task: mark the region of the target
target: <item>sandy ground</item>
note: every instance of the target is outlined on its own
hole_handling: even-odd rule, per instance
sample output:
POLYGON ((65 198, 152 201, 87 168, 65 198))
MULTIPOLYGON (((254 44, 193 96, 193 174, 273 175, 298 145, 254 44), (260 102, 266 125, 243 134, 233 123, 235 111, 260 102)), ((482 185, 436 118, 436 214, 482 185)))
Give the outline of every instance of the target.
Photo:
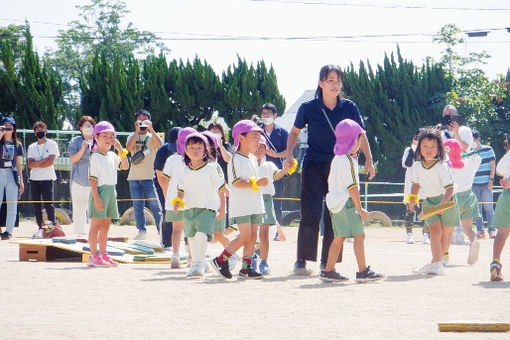
MULTIPOLYGON (((38 262, 18 262, 18 245, 0 241, 0 311, 0 339, 304 339, 362 338, 381 339, 510 339, 510 333, 439 333, 436 323, 452 321, 510 322, 510 281, 495 283, 489 281, 489 267, 492 251, 492 240, 481 240, 480 260, 473 267, 466 264, 468 246, 453 245, 451 249, 451 264, 443 277, 418 276, 411 274, 410 269, 429 260, 429 246, 420 244, 408 245, 404 244, 404 230, 396 228, 368 228, 366 244, 367 260, 374 270, 388 275, 385 280, 370 284, 358 284, 354 282, 356 266, 351 243, 346 243, 344 263, 337 265, 337 271, 352 278, 345 284, 321 283, 318 278, 318 263, 308 263, 315 273, 307 277, 293 276, 291 270, 295 259, 297 228, 285 228, 287 242, 272 242, 269 262, 273 274, 260 281, 248 281, 236 278, 228 282, 210 273, 203 279, 185 279, 186 268, 171 271, 168 265, 154 264, 121 265, 117 268, 87 269, 83 263, 38 262)), ((34 230, 34 223, 23 222, 15 231, 15 240, 30 237, 34 230)), ((110 235, 133 237, 136 233, 135 227, 113 226, 110 235)), ((211 244, 207 253, 213 257, 221 251, 219 244, 211 244)), ((502 262, 510 264, 510 245, 506 246, 502 262)), ((149 240, 158 240, 153 226, 148 232, 149 240)), ((72 226, 64 226, 64 230, 71 234, 72 226)), ((415 238, 419 238, 419 231, 415 229, 415 238)))

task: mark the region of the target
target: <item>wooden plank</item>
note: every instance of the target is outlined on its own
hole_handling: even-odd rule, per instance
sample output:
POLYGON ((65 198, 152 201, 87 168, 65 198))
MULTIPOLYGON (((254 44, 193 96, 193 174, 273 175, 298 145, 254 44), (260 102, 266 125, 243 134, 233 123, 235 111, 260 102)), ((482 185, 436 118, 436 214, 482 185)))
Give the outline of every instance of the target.
POLYGON ((440 332, 506 332, 510 331, 510 323, 486 323, 464 322, 452 322, 450 323, 438 323, 438 327, 440 332))

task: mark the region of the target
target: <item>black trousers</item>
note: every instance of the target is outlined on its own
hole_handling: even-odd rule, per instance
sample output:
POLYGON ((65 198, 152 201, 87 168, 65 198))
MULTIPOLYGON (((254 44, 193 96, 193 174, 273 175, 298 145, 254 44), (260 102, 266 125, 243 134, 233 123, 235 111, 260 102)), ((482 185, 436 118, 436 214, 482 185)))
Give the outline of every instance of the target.
MULTIPOLYGON (((298 235, 297 258, 309 261, 317 261, 317 256, 318 240, 323 200, 328 190, 328 178, 330 167, 330 162, 305 162, 303 166, 302 175, 301 208, 302 217, 299 227, 298 235)), ((321 262, 326 264, 328 256, 329 248, 334 236, 332 228, 332 224, 328 209, 326 208, 322 217, 324 218, 324 233, 322 243, 321 262)), ((339 257, 339 263, 341 260, 341 253, 339 257)))
POLYGON ((161 235, 161 242, 163 247, 171 247, 171 242, 173 230, 173 226, 172 222, 165 222, 165 200, 163 192, 156 178, 154 178, 154 182, 158 198, 162 208, 163 212, 162 211, 161 232, 157 225, 158 231, 161 235))
MULTIPOLYGON (((34 180, 30 180, 30 185, 32 200, 35 201, 54 201, 53 181, 49 180, 39 181, 34 180)), ((37 202, 33 203, 37 225, 41 228, 43 224, 43 215, 42 211, 43 203, 47 214, 49 221, 54 222, 56 221, 55 216, 55 212, 54 204, 49 202, 45 203, 37 202)))

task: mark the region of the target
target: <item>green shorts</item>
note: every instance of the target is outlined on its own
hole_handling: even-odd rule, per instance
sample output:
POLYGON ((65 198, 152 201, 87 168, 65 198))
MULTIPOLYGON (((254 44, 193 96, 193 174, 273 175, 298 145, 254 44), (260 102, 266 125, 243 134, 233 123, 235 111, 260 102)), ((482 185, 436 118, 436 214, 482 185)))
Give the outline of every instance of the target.
POLYGON ((224 232, 225 230, 226 221, 226 217, 224 217, 219 220, 219 222, 217 219, 215 224, 213 227, 213 232, 224 232))
POLYGON ((263 214, 251 214, 253 215, 248 215, 236 217, 233 217, 229 219, 230 225, 236 224, 249 223, 254 224, 261 225, 263 221, 263 214))
POLYGON ((89 212, 91 218, 110 218, 115 219, 119 218, 117 203, 117 196, 115 186, 111 185, 102 185, 97 188, 99 196, 103 202, 103 209, 100 211, 95 208, 92 193, 90 193, 89 198, 89 212))
POLYGON ((264 205, 265 209, 265 213, 263 216, 263 220, 262 224, 265 225, 265 224, 274 225, 277 223, 275 215, 275 211, 272 196, 268 194, 264 194, 263 197, 264 205))
POLYGON ((363 222, 361 218, 357 213, 351 198, 349 198, 342 209, 342 210, 337 213, 333 213, 329 211, 331 217, 333 230, 335 237, 352 237, 364 234, 364 229, 363 222))
POLYGON ((210 209, 202 208, 192 208, 183 211, 183 228, 185 236, 189 238, 195 236, 196 232, 202 232, 206 234, 211 236, 213 228, 216 223, 216 212, 210 209))
MULTIPOLYGON (((458 209, 456 205, 444 211, 441 215, 437 214, 425 219, 425 223, 427 226, 439 221, 441 222, 442 226, 447 227, 455 227, 460 225, 460 221, 458 209)), ((422 211, 433 207, 438 205, 441 201, 444 195, 440 195, 433 197, 429 197, 424 200, 422 206, 422 211)))
POLYGON ((176 213, 172 210, 166 210, 165 213, 165 222, 166 222, 182 221, 183 219, 183 212, 184 211, 180 210, 176 213))
POLYGON ((459 212, 460 220, 469 219, 471 218, 476 219, 480 217, 478 209, 477 199, 471 189, 463 192, 455 193, 454 198, 459 212))
POLYGON ((492 222, 492 226, 496 228, 510 228, 510 189, 507 189, 500 193, 497 203, 494 215, 492 222))

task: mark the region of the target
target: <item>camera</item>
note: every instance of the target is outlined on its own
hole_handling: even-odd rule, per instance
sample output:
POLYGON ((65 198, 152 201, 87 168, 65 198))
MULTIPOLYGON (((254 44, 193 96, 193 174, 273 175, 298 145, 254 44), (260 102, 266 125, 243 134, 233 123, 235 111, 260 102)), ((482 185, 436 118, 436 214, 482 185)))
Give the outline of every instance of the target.
POLYGON ((456 122, 460 125, 462 125, 462 116, 458 115, 443 115, 441 119, 441 124, 443 129, 446 129, 452 122, 456 122))
POLYGON ((2 131, 13 131, 13 127, 9 126, 1 126, 0 129, 2 131))
POLYGON ((253 119, 253 121, 257 124, 264 124, 269 122, 269 119, 265 118, 261 118, 257 116, 256 115, 253 119))

